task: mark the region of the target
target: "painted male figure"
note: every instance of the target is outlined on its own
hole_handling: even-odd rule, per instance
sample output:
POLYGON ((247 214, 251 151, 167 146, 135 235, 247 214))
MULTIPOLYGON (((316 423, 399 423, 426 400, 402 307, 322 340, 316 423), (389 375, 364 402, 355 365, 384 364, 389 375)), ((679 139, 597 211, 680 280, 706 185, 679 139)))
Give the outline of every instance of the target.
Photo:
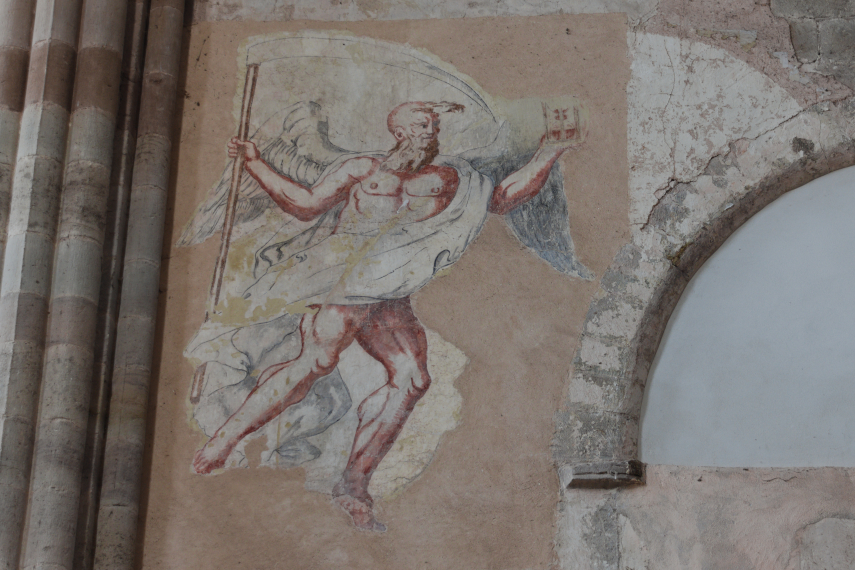
MULTIPOLYGON (((354 340, 386 369, 386 384, 366 398, 358 407, 358 425, 348 463, 332 494, 337 502, 361 529, 382 531, 386 529, 374 516, 372 499, 368 492, 370 477, 394 443, 411 411, 430 385, 425 331, 412 311, 408 295, 419 286, 388 286, 382 295, 371 297, 344 294, 344 281, 359 281, 352 268, 341 277, 341 287, 335 286, 320 303, 313 303, 300 324, 302 350, 297 358, 266 368, 246 400, 195 456, 194 467, 199 474, 223 467, 236 444, 306 397, 314 382, 334 370, 340 355, 354 340)), ((309 188, 278 173, 265 162, 252 142, 233 139, 227 145, 232 158, 243 148, 247 171, 282 210, 303 221, 312 220, 343 203, 333 234, 363 236, 359 246, 365 255, 381 238, 403 228, 419 228, 452 209, 481 208, 467 223, 461 215, 446 223, 464 223, 472 237, 479 230, 487 211, 504 214, 540 192, 556 159, 567 149, 578 146, 579 142, 543 140, 530 162, 494 187, 488 185, 484 200, 461 201, 462 177, 471 177, 472 167, 460 159, 439 156, 439 111, 462 111, 461 105, 412 102, 397 106, 388 116, 387 127, 398 143, 386 156, 357 156, 343 161, 309 188)), ((457 258, 470 238, 458 247, 457 258)))

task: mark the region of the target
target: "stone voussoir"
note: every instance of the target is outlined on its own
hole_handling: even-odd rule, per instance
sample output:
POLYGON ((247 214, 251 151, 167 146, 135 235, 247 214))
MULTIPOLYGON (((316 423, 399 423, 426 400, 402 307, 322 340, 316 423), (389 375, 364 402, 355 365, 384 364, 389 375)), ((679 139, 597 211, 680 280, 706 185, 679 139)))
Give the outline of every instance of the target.
POLYGON ((799 18, 836 18, 855 17, 855 3, 851 0, 771 0, 771 9, 774 15, 788 19, 799 18))

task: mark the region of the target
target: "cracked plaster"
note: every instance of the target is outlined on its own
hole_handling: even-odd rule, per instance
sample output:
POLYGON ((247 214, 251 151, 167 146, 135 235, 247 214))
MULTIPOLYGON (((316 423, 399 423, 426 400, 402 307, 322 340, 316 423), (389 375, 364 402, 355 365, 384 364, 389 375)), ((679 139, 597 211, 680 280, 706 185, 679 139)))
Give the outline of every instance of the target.
POLYGON ((801 107, 786 91, 758 72, 719 48, 670 37, 631 32, 629 41, 634 53, 628 92, 629 121, 628 138, 631 207, 630 222, 635 226, 645 224, 651 208, 675 183, 691 180, 703 172, 711 157, 724 152, 732 140, 756 137, 798 113, 801 107))
MULTIPOLYGON (((836 105, 824 104, 805 110, 751 139, 740 139, 730 144, 724 153, 708 158, 702 173, 694 180, 677 186, 661 198, 644 226, 635 228, 632 240, 606 273, 589 311, 568 394, 568 416, 558 418, 554 452, 557 463, 634 458, 637 451, 637 426, 646 373, 671 310, 691 274, 715 248, 744 219, 786 189, 788 182, 775 183, 777 174, 792 168, 801 173, 807 161, 839 156, 838 167, 851 163, 855 149, 852 138, 855 126, 851 100, 836 105), (728 222, 702 237, 720 219, 726 220, 732 209, 747 199, 746 205, 735 208, 737 223, 728 222), (766 182, 769 198, 753 197, 753 190, 766 182), (603 330, 601 323, 619 325, 603 330), (812 143, 815 150, 806 152, 812 143)), ((819 176, 821 168, 804 176, 819 176)))

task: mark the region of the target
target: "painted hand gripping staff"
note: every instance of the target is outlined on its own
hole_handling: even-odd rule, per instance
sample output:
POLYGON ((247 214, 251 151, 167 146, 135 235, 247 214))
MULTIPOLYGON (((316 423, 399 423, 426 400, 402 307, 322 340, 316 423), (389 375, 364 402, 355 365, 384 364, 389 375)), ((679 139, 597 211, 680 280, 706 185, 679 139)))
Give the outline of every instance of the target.
POLYGON ((537 115, 541 135, 532 141, 502 117, 500 106, 447 65, 410 48, 347 36, 308 33, 249 40, 246 45, 247 82, 242 100, 241 131, 227 145, 232 163, 185 229, 179 245, 194 245, 222 230, 223 247, 215 275, 210 314, 184 353, 197 366, 192 395, 195 421, 210 440, 196 453, 192 467, 201 474, 246 463, 244 444, 254 436, 267 435, 266 466, 306 467, 308 487, 331 495, 359 529, 385 531, 375 516, 373 494, 392 495, 426 468, 442 432, 454 427, 460 397, 451 384, 465 366, 466 356, 419 323, 409 298, 457 260, 478 234, 489 212, 503 215, 522 242, 552 266, 571 277, 591 277, 574 256, 560 171, 552 168, 560 154, 583 143, 584 122, 579 105, 568 99, 544 102, 537 115), (408 454, 392 449, 398 439, 410 441, 417 451, 408 454), (394 474, 378 483, 384 467, 394 474))

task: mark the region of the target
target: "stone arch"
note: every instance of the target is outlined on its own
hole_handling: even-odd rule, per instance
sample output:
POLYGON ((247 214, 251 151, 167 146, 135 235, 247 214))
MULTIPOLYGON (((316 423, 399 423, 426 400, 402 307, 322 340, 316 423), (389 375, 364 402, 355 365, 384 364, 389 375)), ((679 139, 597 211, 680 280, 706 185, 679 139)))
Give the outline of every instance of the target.
POLYGON ((610 487, 643 483, 643 466, 638 459, 639 418, 648 373, 671 313, 693 274, 742 223, 781 195, 833 171, 855 164, 855 143, 851 132, 855 103, 852 99, 840 103, 811 108, 755 139, 734 141, 726 153, 712 158, 702 174, 689 182, 674 183, 651 210, 647 222, 633 231, 632 240, 621 249, 605 273, 589 307, 575 359, 566 406, 556 416, 556 431, 553 443, 553 455, 563 487, 610 487))

